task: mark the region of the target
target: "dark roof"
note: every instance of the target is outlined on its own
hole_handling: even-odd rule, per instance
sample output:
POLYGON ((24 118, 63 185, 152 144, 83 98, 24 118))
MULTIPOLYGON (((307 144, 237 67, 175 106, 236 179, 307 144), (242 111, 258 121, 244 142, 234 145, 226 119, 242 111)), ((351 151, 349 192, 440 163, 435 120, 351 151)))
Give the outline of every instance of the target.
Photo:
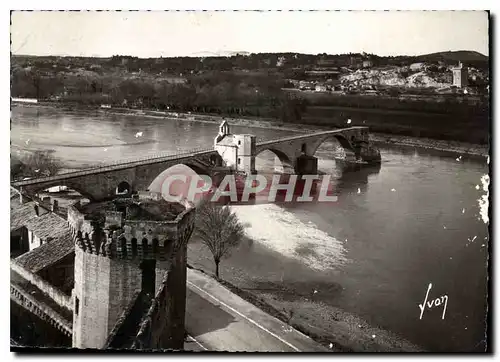
POLYGON ((23 254, 15 259, 18 264, 34 273, 36 273, 54 264, 74 251, 74 243, 68 231, 67 237, 54 240, 52 240, 30 251, 23 254))
POLYGON ((67 225, 66 220, 63 218, 53 213, 42 204, 31 200, 21 204, 18 195, 10 198, 11 227, 10 228, 11 231, 16 230, 23 226, 24 226, 29 230, 34 232, 39 238, 44 239, 50 236, 56 238, 60 228, 67 225), (38 203, 39 215, 38 217, 35 211, 35 207, 38 203))
POLYGON ((49 238, 53 238, 51 239, 54 240, 65 237, 69 235, 71 237, 69 226, 66 221, 59 216, 51 212, 47 212, 47 213, 40 216, 32 218, 26 221, 24 225, 28 230, 33 231, 34 234, 45 242, 49 238))
POLYGON ((12 197, 10 204, 10 230, 12 231, 16 230, 25 225, 27 221, 37 216, 34 209, 35 202, 29 202, 21 204, 18 197, 12 197))
POLYGON ((21 204, 18 196, 11 199, 11 223, 10 230, 14 231, 24 226, 44 242, 42 245, 16 258, 17 262, 27 269, 35 273, 55 263, 69 254, 74 251, 74 244, 69 226, 65 219, 39 206, 40 216, 36 216, 35 209, 36 202, 32 201, 21 204))

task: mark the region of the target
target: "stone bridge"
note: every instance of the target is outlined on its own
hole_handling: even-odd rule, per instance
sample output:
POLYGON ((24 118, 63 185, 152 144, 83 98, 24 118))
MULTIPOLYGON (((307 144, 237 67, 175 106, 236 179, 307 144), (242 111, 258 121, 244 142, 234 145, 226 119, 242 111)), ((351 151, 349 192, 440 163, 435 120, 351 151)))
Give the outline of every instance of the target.
POLYGON ((228 126, 223 123, 221 130, 215 141, 214 149, 198 149, 175 154, 154 156, 146 158, 138 159, 52 176, 14 182, 12 186, 20 191, 31 195, 54 186, 66 186, 77 191, 85 197, 92 201, 103 200, 113 198, 120 192, 136 190, 147 190, 153 182, 172 166, 183 164, 189 167, 199 174, 211 175, 218 170, 235 170, 251 173, 255 172, 255 157, 260 153, 266 150, 274 152, 283 164, 292 164, 297 174, 317 174, 317 159, 313 157, 319 146, 328 139, 336 139, 346 151, 347 158, 353 161, 374 162, 380 162, 380 152, 370 145, 368 127, 353 127, 342 129, 312 133, 255 143, 255 135, 230 135, 228 126), (300 162, 304 157, 306 162, 300 162))
POLYGON ((295 169, 295 173, 304 173, 304 171, 312 171, 312 173, 317 173, 312 170, 302 170, 300 164, 297 162, 301 157, 312 158, 315 154, 317 150, 326 140, 336 139, 346 152, 346 157, 347 161, 372 163, 380 161, 380 153, 369 143, 369 136, 368 127, 358 127, 349 128, 308 134, 304 135, 295 136, 258 143, 255 148, 255 156, 266 150, 273 152, 279 159, 283 165, 292 165, 295 169))

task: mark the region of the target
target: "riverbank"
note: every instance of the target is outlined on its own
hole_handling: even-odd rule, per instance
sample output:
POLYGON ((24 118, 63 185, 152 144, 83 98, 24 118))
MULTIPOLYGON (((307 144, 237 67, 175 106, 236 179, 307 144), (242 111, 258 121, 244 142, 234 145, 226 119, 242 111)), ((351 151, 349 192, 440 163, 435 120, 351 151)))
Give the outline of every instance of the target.
MULTIPOLYGON (((268 280, 265 287, 255 282, 251 276, 252 271, 238 264, 230 257, 222 262, 220 266, 221 277, 220 282, 234 293, 303 333, 328 348, 344 352, 423 352, 423 349, 386 330, 371 325, 357 316, 330 305, 325 299, 322 288, 315 293, 312 288, 310 292, 294 289, 290 282, 278 283, 268 280)), ((210 252, 202 243, 193 238, 188 245, 188 261, 189 267, 214 277, 214 267, 210 252)), ((252 240, 247 238, 242 243, 244 249, 247 244, 253 244, 252 240)), ((314 282, 309 286, 314 289, 314 282)), ((240 247, 236 252, 241 252, 240 247)))
MULTIPOLYGON (((28 107, 57 108, 67 111, 94 111, 102 114, 136 116, 163 119, 185 120, 195 122, 218 124, 224 119, 228 121, 231 125, 237 126, 300 132, 315 132, 332 128, 324 126, 316 126, 308 124, 294 124, 286 123, 271 119, 235 118, 216 115, 196 114, 188 113, 168 112, 149 110, 139 110, 127 108, 98 108, 73 104, 66 104, 54 102, 40 102, 36 104, 15 103, 17 105, 28 107)), ((489 149, 488 145, 484 145, 455 141, 396 135, 384 133, 370 132, 370 138, 375 144, 382 145, 391 145, 407 147, 415 147, 468 155, 487 157, 489 153, 489 149)), ((349 123, 347 119, 344 127, 359 126, 363 126, 363 124, 349 123)))

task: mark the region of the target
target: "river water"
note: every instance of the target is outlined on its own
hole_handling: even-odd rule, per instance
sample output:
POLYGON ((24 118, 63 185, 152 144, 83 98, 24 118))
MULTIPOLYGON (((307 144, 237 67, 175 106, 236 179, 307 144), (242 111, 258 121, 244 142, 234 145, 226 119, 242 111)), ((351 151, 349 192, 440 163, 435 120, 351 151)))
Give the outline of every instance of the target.
MULTIPOLYGON (((300 203, 281 205, 270 204, 234 207, 241 220, 245 223, 248 236, 254 240, 256 253, 252 247, 245 249, 245 262, 259 264, 252 272, 264 276, 288 273, 286 279, 304 283, 322 281, 340 286, 323 294, 330 304, 360 316, 372 324, 389 330, 431 351, 485 351, 487 289, 488 229, 481 215, 478 201, 484 193, 481 177, 489 172, 486 160, 414 148, 380 147, 383 161, 379 168, 348 170, 332 158, 336 143, 325 143, 317 152, 320 171, 332 174, 338 197, 337 203, 300 203), (443 320, 443 305, 425 309, 422 318, 419 306, 424 301, 429 283, 433 283, 427 301, 446 295, 448 300, 443 320), (272 265, 261 265, 257 259, 263 250, 280 255, 281 261, 272 265), (291 271, 286 268, 290 261, 304 266, 291 271)), ((98 112, 64 112, 50 108, 16 107, 12 111, 11 150, 14 155, 38 149, 50 150, 69 168, 80 168, 106 162, 198 147, 210 147, 219 128, 216 124, 167 119, 108 115, 98 112)), ((253 133, 260 140, 293 135, 297 132, 233 126, 232 133, 253 133)), ((273 162, 273 155, 262 153, 257 161, 257 169, 265 170, 273 162)))

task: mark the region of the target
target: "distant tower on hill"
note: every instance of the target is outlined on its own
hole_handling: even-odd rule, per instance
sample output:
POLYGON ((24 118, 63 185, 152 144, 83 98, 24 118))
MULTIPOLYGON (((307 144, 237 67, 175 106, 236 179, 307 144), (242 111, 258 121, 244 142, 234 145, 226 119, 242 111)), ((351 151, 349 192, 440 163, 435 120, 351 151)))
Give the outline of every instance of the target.
POLYGON ((468 69, 467 67, 463 67, 463 63, 459 62, 458 66, 451 69, 453 73, 453 86, 456 86, 460 88, 466 87, 468 84, 468 69))

